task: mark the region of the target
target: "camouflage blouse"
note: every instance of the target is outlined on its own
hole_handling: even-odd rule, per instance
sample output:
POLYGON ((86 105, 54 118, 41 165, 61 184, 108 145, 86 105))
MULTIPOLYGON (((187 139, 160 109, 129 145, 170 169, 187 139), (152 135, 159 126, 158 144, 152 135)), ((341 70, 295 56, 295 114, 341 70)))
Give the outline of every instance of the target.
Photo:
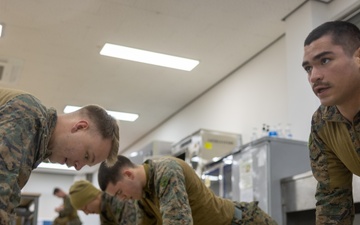
POLYGON ((29 179, 31 171, 39 165, 41 161, 47 158, 50 153, 46 150, 52 132, 55 126, 56 120, 56 113, 54 109, 46 109, 40 102, 40 101, 31 95, 23 92, 7 89, 0 88, 0 225, 9 224, 13 217, 14 209, 20 201, 21 190, 29 179))
POLYGON ((353 174, 360 175, 360 112, 356 115, 352 123, 343 117, 335 106, 326 107, 321 105, 313 116, 312 121, 311 132, 309 140, 310 157, 312 170, 314 176, 318 182, 316 193, 317 206, 316 207, 316 214, 317 224, 352 224, 354 217, 354 209, 352 191, 352 178, 353 174))
POLYGON ((208 188, 204 184, 192 168, 183 160, 172 157, 165 157, 154 160, 149 160, 144 163, 144 167, 147 175, 147 184, 144 190, 144 196, 139 202, 139 208, 143 211, 141 224, 146 225, 192 225, 190 224, 205 225, 213 224, 220 225, 227 225, 231 224, 234 214, 235 207, 232 201, 218 197, 208 188))
POLYGON ((110 195, 103 191, 101 199, 101 210, 100 215, 101 225, 134 225, 138 224, 137 218, 140 216, 137 212, 136 206, 136 202, 130 200, 126 201, 122 201, 118 200, 115 196, 110 195))

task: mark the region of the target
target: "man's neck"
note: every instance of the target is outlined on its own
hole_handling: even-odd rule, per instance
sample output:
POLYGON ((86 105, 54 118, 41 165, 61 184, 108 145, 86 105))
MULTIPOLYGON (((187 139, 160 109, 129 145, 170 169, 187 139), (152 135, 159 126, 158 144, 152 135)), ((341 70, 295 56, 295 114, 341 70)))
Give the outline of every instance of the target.
POLYGON ((345 107, 337 106, 338 109, 342 116, 344 116, 348 121, 353 122, 355 116, 360 110, 360 106, 358 107, 345 107))
POLYGON ((146 185, 147 181, 146 171, 144 165, 139 165, 136 169, 139 177, 140 183, 143 189, 146 185))

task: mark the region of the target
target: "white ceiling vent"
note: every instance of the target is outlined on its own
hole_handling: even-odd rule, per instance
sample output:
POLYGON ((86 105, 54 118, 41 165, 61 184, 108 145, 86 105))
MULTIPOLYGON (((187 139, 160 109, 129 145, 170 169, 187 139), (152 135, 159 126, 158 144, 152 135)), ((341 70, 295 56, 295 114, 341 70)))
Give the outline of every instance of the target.
POLYGON ((0 83, 13 84, 19 79, 21 70, 23 65, 23 61, 18 59, 13 59, 15 58, 5 60, 1 58, 0 59, 0 83))

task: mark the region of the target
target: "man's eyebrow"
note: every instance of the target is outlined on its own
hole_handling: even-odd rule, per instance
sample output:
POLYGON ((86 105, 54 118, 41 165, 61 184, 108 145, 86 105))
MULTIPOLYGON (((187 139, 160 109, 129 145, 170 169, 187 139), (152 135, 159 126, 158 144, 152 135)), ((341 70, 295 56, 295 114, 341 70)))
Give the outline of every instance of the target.
POLYGON ((308 61, 304 61, 302 64, 302 67, 304 67, 310 63, 308 61))
MULTIPOLYGON (((316 55, 311 59, 315 61, 316 61, 323 57, 324 56, 329 54, 333 54, 333 52, 329 51, 326 51, 322 52, 316 55)), ((309 63, 308 61, 304 61, 302 64, 303 67, 309 64, 309 63)))

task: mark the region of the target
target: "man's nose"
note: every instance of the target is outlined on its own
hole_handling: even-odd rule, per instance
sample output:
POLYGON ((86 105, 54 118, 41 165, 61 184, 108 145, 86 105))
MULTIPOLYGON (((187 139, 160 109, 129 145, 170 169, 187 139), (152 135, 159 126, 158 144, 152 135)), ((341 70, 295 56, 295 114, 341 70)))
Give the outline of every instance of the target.
POLYGON ((316 68, 317 67, 313 67, 309 75, 309 82, 313 84, 317 81, 320 80, 324 79, 323 78, 323 74, 321 70, 316 68))
POLYGON ((85 164, 77 161, 77 163, 76 161, 74 166, 76 170, 80 170, 85 164))

